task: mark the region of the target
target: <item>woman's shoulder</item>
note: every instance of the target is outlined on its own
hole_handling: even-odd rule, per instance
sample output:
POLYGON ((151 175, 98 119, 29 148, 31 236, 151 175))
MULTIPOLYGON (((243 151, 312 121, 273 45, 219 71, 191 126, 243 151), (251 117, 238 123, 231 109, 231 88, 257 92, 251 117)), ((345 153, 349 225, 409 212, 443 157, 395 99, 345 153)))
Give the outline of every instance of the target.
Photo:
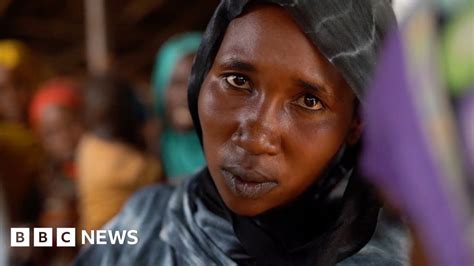
POLYGON ((339 266, 377 265, 400 266, 409 265, 409 252, 411 245, 409 234, 407 227, 400 219, 389 216, 384 209, 380 214, 375 232, 370 241, 359 252, 337 264, 339 266))
MULTIPOLYGON (((131 234, 137 236, 131 242, 127 240, 122 244, 90 245, 83 248, 74 264, 79 265, 131 265, 144 259, 150 259, 150 256, 143 256, 143 254, 148 254, 155 253, 161 257, 160 261, 167 258, 171 259, 170 255, 172 252, 168 246, 157 238, 162 227, 163 215, 168 206, 169 199, 175 190, 174 186, 162 184, 148 186, 135 193, 128 201, 122 209, 120 213, 101 229, 114 234, 125 232, 128 237, 131 234)), ((145 266, 149 263, 143 263, 145 266)))
POLYGON ((159 223, 163 216, 159 214, 162 213, 167 206, 169 199, 176 188, 173 186, 165 184, 153 184, 155 185, 150 185, 143 188, 134 193, 124 206, 119 215, 114 219, 116 219, 115 223, 125 224, 123 226, 138 228, 142 228, 146 226, 151 226, 155 223, 159 223))
POLYGON ((143 188, 134 193, 125 205, 123 210, 129 209, 131 210, 135 208, 132 207, 140 206, 144 206, 139 210, 136 209, 134 211, 147 211, 143 207, 152 205, 161 205, 166 203, 173 192, 177 187, 172 185, 161 183, 158 184, 150 185, 143 188))

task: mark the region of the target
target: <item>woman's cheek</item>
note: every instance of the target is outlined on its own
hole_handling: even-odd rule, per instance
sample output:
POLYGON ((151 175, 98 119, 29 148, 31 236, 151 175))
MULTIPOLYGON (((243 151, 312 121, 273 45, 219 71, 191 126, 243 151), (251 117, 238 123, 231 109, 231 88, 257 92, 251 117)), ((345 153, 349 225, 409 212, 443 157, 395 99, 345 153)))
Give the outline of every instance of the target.
MULTIPOLYGON (((317 165, 324 164, 331 159, 333 155, 337 152, 343 143, 345 138, 345 129, 334 115, 329 114, 327 115, 323 115, 311 121, 294 119, 291 124, 292 131, 293 133, 290 138, 286 138, 287 147, 286 152, 287 156, 291 158, 309 158, 310 161, 306 161, 299 159, 296 163, 300 167, 305 164, 317 165)), ((322 169, 312 169, 317 172, 322 169)))
POLYGON ((225 89, 219 86, 219 82, 217 80, 209 82, 204 82, 199 99, 199 114, 205 142, 218 142, 223 143, 230 139, 234 131, 239 126, 235 119, 238 114, 238 110, 233 106, 233 102, 230 95, 226 93, 225 89))
POLYGON ((199 107, 200 113, 200 118, 206 120, 206 123, 217 124, 225 122, 226 118, 228 117, 227 114, 228 105, 225 103, 229 101, 228 100, 222 90, 223 89, 218 86, 217 82, 209 82, 206 87, 203 86, 200 97, 199 107))

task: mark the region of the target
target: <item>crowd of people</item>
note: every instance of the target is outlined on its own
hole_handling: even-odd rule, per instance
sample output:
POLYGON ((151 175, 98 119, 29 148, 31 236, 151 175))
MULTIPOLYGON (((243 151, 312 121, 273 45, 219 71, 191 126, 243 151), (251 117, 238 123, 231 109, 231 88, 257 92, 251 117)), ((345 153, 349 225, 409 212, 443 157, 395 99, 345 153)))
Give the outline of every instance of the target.
POLYGON ((472 59, 459 56, 467 26, 474 16, 472 6, 459 16, 446 13, 427 19, 425 6, 420 5, 397 22, 390 1, 246 1, 222 0, 204 33, 188 32, 175 34, 158 49, 150 81, 150 101, 143 99, 136 83, 118 75, 108 74, 84 78, 58 75, 35 55, 35 51, 19 40, 0 40, 0 227, 71 227, 89 231, 106 227, 113 230, 138 230, 140 242, 133 246, 108 245, 71 248, 2 248, 0 235, 0 257, 6 257, 11 265, 239 265, 467 265, 473 261, 472 221, 474 146, 472 84, 472 59), (446 87, 453 90, 445 103, 432 87, 442 87, 432 73, 433 62, 426 41, 416 41, 416 30, 426 32, 435 29, 443 32, 443 50, 437 54, 445 61, 446 87), (453 147, 460 143, 466 147, 454 161, 453 147), (452 108, 458 119, 447 117, 452 108), (434 20, 441 25, 428 27, 434 20))
MULTIPOLYGON (((106 75, 81 79, 71 76, 55 76, 52 70, 42 71, 46 69, 27 45, 17 40, 0 40, 0 181, 2 185, 2 199, 5 203, 2 216, 11 227, 72 227, 89 230, 99 229, 120 211, 121 207, 134 192, 147 185, 168 181, 177 184, 204 165, 205 161, 187 106, 187 82, 191 69, 193 57, 201 38, 199 33, 186 33, 173 37, 159 52, 152 80, 154 97, 158 101, 151 107, 140 98, 138 90, 132 82, 118 76, 106 75)), ((32 250, 13 250, 11 261, 13 265, 64 265, 71 262, 78 250, 65 249, 60 252, 53 251, 37 254, 32 250)))

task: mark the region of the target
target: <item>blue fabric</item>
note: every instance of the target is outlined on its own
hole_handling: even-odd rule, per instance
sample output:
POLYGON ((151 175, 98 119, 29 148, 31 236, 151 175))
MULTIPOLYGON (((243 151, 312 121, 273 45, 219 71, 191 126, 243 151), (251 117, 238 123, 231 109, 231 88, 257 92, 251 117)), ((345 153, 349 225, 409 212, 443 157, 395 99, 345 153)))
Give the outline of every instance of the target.
POLYGON ((164 122, 164 129, 160 141, 160 153, 165 173, 168 179, 174 180, 181 179, 193 173, 205 164, 205 160, 199 140, 194 130, 186 132, 178 132, 171 128, 166 120, 165 111, 165 93, 168 86, 175 67, 179 60, 192 53, 195 53, 199 46, 201 39, 201 34, 196 32, 192 32, 179 35, 172 38, 163 45, 158 54, 152 76, 152 85, 155 102, 155 110, 158 115, 164 122))

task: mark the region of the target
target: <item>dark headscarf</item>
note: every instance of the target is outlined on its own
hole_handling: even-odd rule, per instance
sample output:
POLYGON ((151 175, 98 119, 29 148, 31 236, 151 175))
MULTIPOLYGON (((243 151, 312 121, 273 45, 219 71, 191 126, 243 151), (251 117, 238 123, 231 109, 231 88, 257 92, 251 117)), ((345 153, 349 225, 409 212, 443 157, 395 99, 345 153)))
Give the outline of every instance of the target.
MULTIPOLYGON (((213 183, 208 171, 201 172, 199 185, 195 197, 201 198, 210 210, 231 222, 235 233, 248 257, 242 256, 235 260, 242 265, 326 265, 332 265, 352 255, 362 248, 370 239, 374 231, 380 206, 372 189, 357 176, 354 167, 356 155, 353 149, 349 150, 343 147, 334 158, 321 178, 293 203, 271 210, 264 214, 253 217, 242 217, 231 212, 224 204, 213 183), (332 196, 342 180, 347 181, 343 196, 332 196)), ((269 0, 264 2, 279 5, 288 11, 313 43, 328 60, 335 65, 360 100, 370 80, 384 35, 396 21, 389 0, 269 0)), ((202 83, 211 67, 229 23, 244 12, 249 0, 223 0, 217 8, 205 32, 193 66, 188 93, 188 101, 196 130, 201 139, 202 132, 198 114, 198 98, 202 83)))

